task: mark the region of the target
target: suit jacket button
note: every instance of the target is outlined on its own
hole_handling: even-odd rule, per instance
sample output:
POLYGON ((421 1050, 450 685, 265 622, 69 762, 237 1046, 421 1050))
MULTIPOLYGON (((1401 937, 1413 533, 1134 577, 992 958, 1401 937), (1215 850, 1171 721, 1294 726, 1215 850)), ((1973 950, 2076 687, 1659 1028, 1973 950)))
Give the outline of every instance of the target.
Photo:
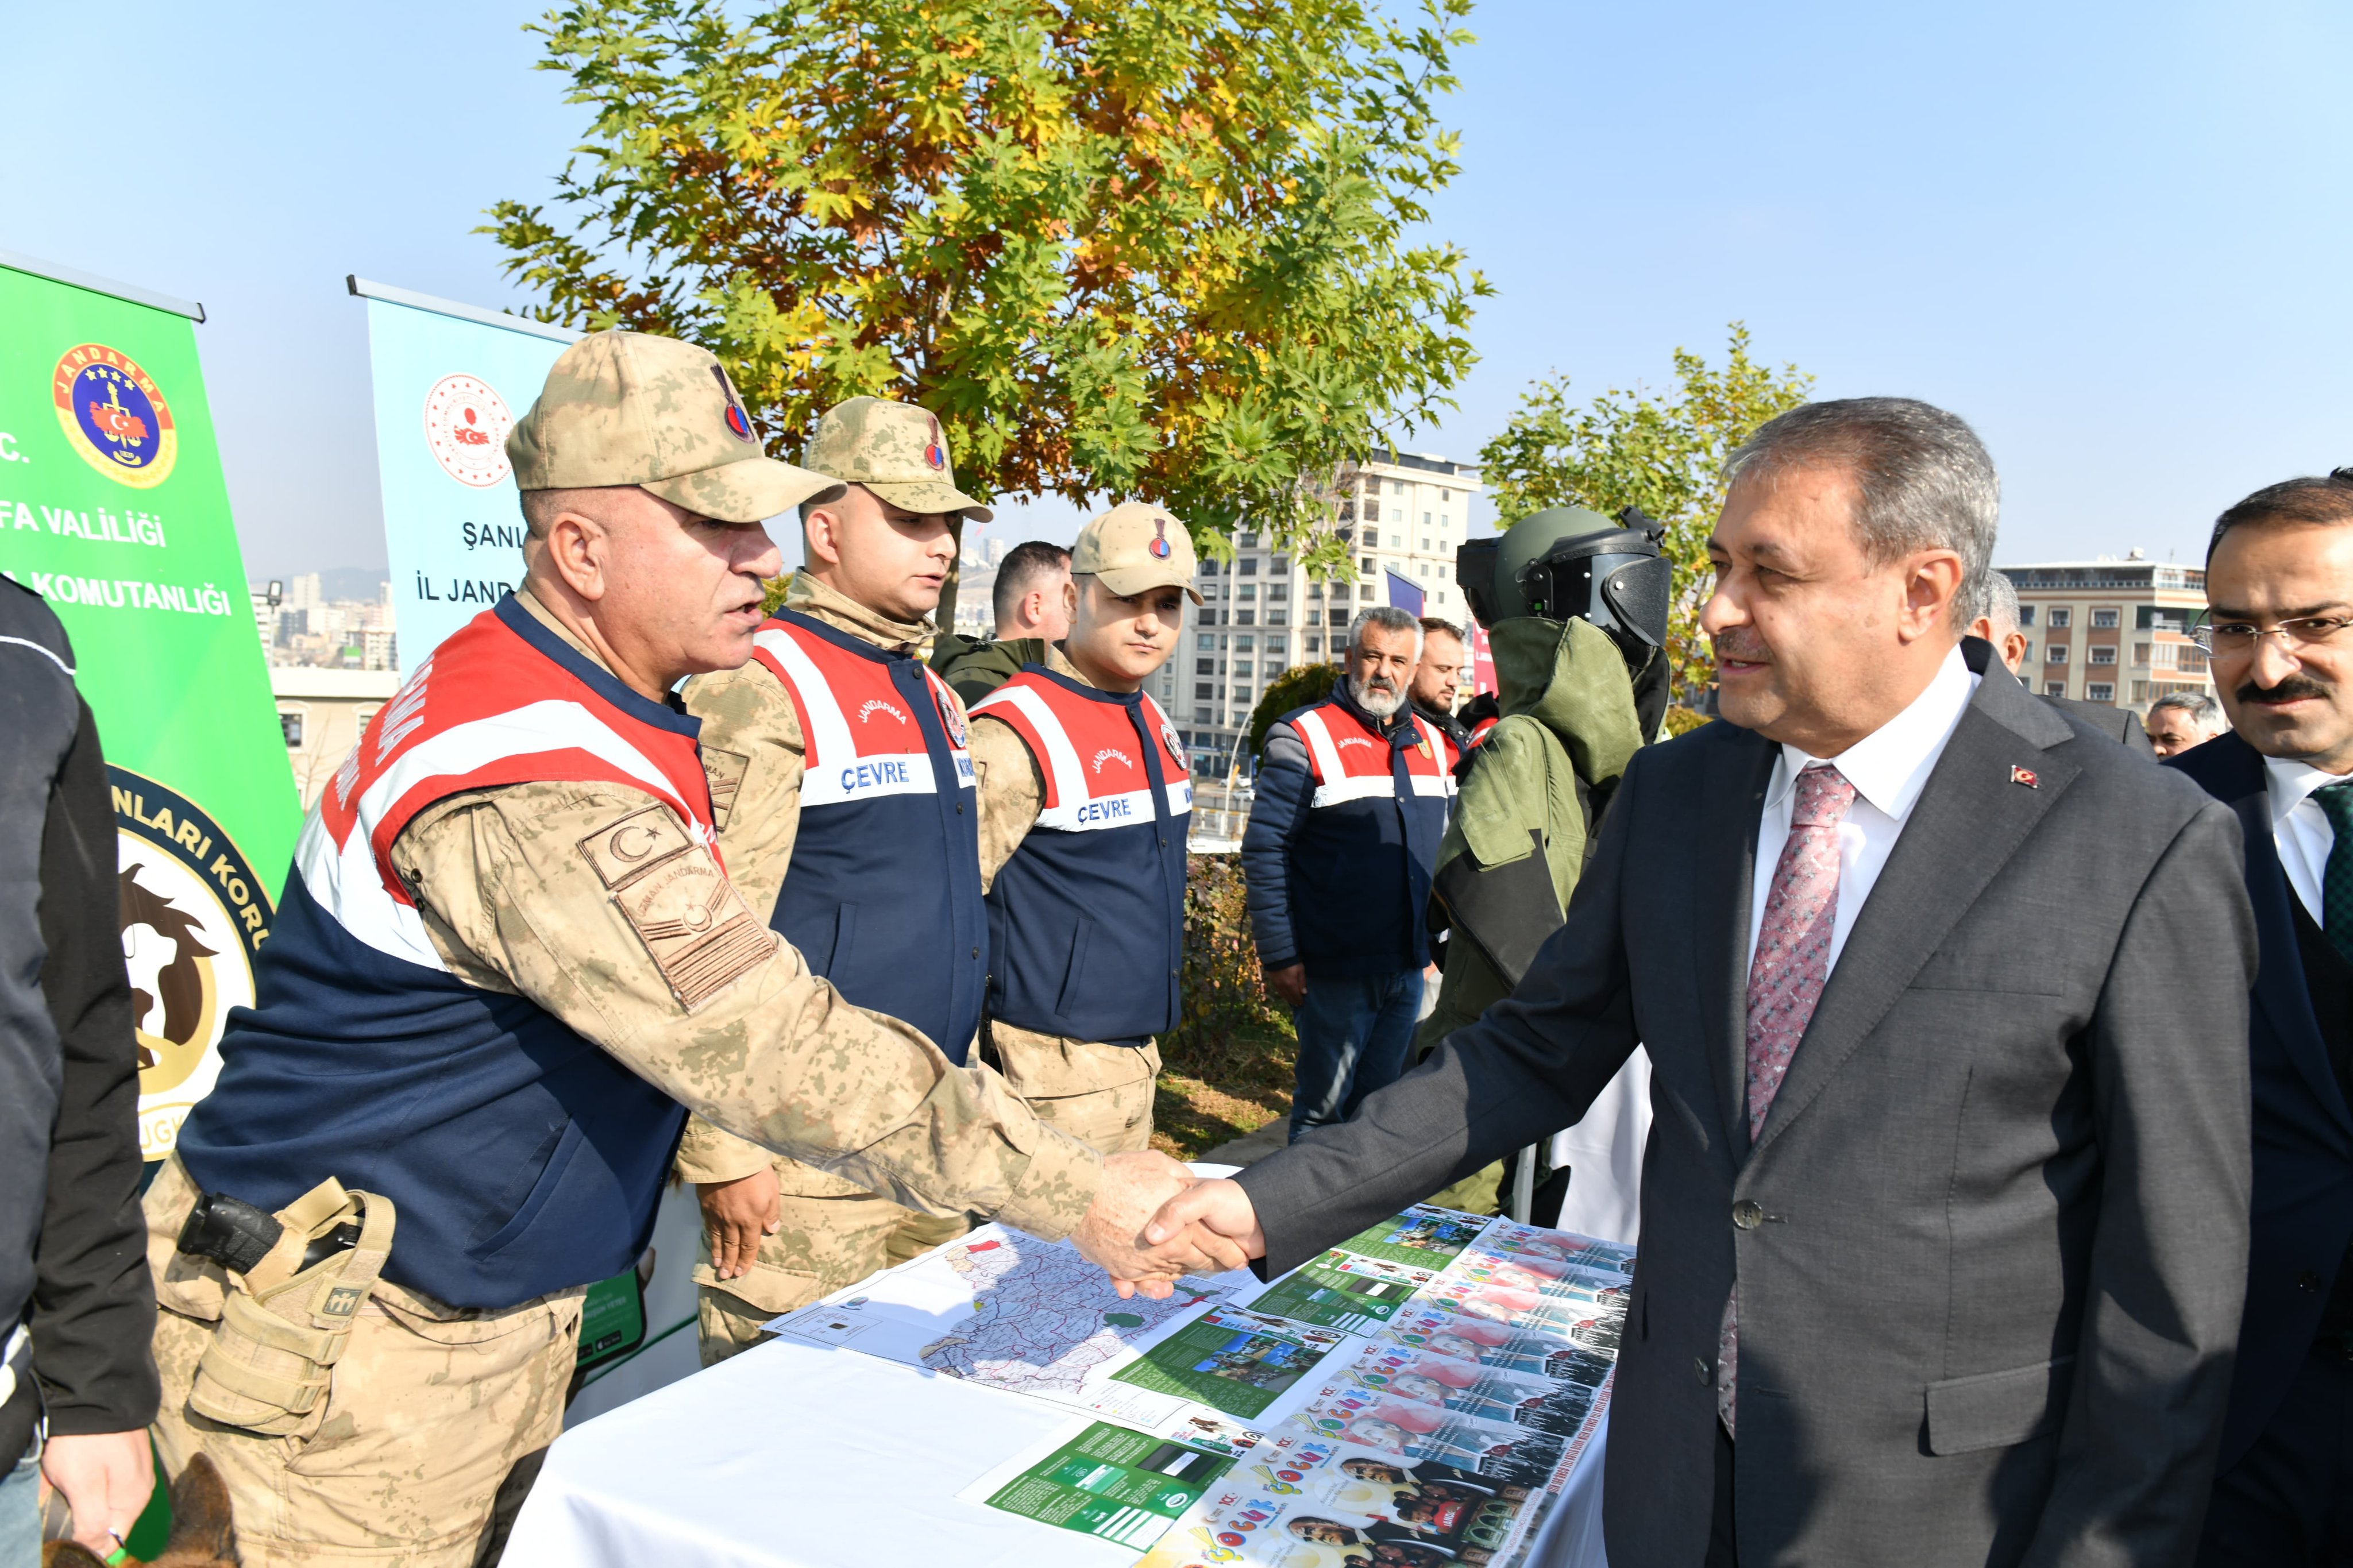
POLYGON ((1741 1200, 1734 1205, 1732 1212, 1733 1222, 1739 1229, 1747 1230, 1756 1228, 1764 1219, 1765 1213, 1761 1205, 1753 1200, 1741 1200))
POLYGON ((2322 1285, 2319 1277, 2315 1271, 2306 1270, 2299 1273, 2296 1279, 2296 1285, 2299 1289, 2307 1292, 2317 1292, 2322 1285))
POLYGON ((1694 1364, 1695 1379, 1699 1384, 1705 1385, 1712 1382, 1711 1370, 1707 1362, 1703 1358, 1695 1358, 1694 1364))

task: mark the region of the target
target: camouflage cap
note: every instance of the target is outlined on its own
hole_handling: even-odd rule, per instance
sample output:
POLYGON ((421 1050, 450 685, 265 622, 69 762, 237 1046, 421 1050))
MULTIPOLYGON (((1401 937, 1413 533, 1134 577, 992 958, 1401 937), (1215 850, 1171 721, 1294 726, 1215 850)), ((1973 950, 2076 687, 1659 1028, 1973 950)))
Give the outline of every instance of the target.
POLYGON ((946 438, 938 418, 920 406, 862 395, 841 403, 824 416, 802 458, 807 466, 841 481, 861 485, 893 505, 919 514, 960 513, 976 521, 989 521, 992 510, 956 489, 946 438))
POLYGON ((505 445, 520 490, 634 486, 702 516, 736 523, 755 522, 784 512, 838 485, 832 479, 765 457, 739 396, 716 357, 700 347, 669 337, 618 331, 589 333, 565 350, 552 368, 538 399, 510 433, 505 445))
POLYGON ((1192 584, 1198 563, 1187 527, 1160 506, 1131 500, 1090 521, 1080 532, 1071 550, 1071 573, 1097 575, 1113 594, 1126 597, 1163 585, 1183 587, 1198 605, 1203 597, 1192 584))

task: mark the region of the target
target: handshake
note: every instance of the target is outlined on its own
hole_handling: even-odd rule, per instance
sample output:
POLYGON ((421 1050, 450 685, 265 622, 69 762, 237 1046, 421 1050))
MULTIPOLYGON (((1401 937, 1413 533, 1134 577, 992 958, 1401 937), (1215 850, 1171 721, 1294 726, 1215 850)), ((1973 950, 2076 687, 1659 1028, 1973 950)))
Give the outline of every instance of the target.
POLYGON ((1265 1253, 1265 1240, 1247 1192, 1231 1180, 1197 1178, 1185 1165, 1163 1154, 1149 1151, 1111 1155, 1104 1160, 1102 1184, 1090 1209, 1069 1238, 1085 1258, 1104 1269, 1124 1299, 1140 1292, 1155 1300, 1168 1297, 1178 1276, 1213 1274, 1242 1268, 1265 1253))

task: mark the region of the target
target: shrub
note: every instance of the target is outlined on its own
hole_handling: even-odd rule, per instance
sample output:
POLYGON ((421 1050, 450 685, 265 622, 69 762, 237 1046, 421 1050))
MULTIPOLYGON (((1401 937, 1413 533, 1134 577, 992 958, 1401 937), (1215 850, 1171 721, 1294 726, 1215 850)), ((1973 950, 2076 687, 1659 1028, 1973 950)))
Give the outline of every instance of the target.
POLYGON ((1181 984, 1182 1020, 1161 1044, 1170 1068, 1209 1082, 1229 1079, 1267 1037, 1286 1037, 1292 1029, 1287 1013, 1264 989, 1246 913, 1244 881, 1239 857, 1198 855, 1188 857, 1184 961, 1181 984))

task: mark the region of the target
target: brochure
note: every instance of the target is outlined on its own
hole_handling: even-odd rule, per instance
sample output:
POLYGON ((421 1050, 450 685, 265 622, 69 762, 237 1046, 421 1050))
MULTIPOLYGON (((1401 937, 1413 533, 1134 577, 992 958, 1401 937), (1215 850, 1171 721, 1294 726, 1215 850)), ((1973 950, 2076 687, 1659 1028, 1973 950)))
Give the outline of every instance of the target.
POLYGON ((1148 1547, 1237 1462, 1232 1455, 1199 1446, 1141 1434, 1099 1421, 1075 1420, 998 1466, 959 1492, 958 1497, 1050 1525, 1138 1548, 1148 1547))

